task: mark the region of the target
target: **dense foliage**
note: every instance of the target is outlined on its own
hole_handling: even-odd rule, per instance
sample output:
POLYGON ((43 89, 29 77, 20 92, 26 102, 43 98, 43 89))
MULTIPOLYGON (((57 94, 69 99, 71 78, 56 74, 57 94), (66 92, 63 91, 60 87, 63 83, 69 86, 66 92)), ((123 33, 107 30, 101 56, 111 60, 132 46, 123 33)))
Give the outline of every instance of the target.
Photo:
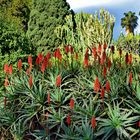
POLYGON ((6 19, 7 20, 10 22, 11 22, 20 28, 25 31, 27 31, 28 27, 28 24, 30 12, 31 8, 32 0, 1 0, 0 3, 0 11, 6 19))
POLYGON ((71 14, 70 7, 66 1, 67 0, 38 0, 34 0, 33 3, 32 11, 31 11, 29 23, 29 28, 27 33, 33 44, 33 45, 39 49, 43 49, 43 48, 48 50, 51 49, 58 47, 61 42, 61 41, 56 35, 54 32, 55 28, 60 25, 63 25, 65 20, 64 21, 65 16, 71 14))
POLYGON ((5 63, 11 64, 10 63, 16 64, 15 63, 19 58, 23 58, 29 54, 34 52, 33 51, 32 46, 29 40, 26 36, 24 32, 16 26, 15 25, 10 23, 5 19, 1 16, 0 27, 0 63, 1 61, 0 66, 0 86, 4 85, 3 84, 2 82, 4 77, 3 72, 3 67, 5 63))
POLYGON ((140 35, 134 35, 130 34, 126 36, 122 34, 121 33, 117 41, 116 40, 116 44, 117 48, 121 48, 120 47, 124 50, 127 51, 131 51, 135 54, 139 54, 140 56, 140 35))

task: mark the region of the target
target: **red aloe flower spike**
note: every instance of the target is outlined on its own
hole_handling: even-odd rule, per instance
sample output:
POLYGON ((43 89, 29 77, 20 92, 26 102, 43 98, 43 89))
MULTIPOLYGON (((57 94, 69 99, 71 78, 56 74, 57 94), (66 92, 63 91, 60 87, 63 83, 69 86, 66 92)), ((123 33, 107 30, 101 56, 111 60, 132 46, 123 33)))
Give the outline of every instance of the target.
POLYGON ((5 98, 4 96, 4 108, 6 108, 7 100, 6 96, 5 98))
POLYGON ((5 64, 4 67, 4 71, 7 75, 9 71, 8 64, 5 64))
POLYGON ((119 50, 119 54, 121 57, 122 53, 122 50, 120 48, 119 50))
POLYGON ((71 117, 69 112, 66 120, 66 121, 68 125, 69 127, 71 123, 71 117))
POLYGON ((56 85, 58 88, 61 84, 61 75, 59 74, 56 79, 56 85))
POLYGON ((30 54, 28 57, 28 64, 31 65, 32 63, 32 56, 30 54))
POLYGON ((22 67, 22 62, 21 58, 18 62, 18 70, 20 71, 22 67))
POLYGON ((54 52, 54 57, 60 59, 58 60, 62 61, 62 55, 60 51, 60 48, 56 48, 58 49, 54 52))
POLYGON ((39 64, 43 61, 43 57, 42 53, 39 53, 38 56, 39 60, 39 64))
POLYGON ((95 129, 96 125, 96 118, 93 116, 92 115, 91 124, 93 129, 95 129))
POLYGON ((104 100, 105 92, 104 87, 103 86, 101 90, 101 94, 102 102, 104 100))
POLYGON ((106 52, 104 51, 101 58, 100 63, 102 65, 103 65, 106 59, 106 52))
POLYGON ((129 62, 129 58, 128 53, 126 53, 125 58, 125 63, 128 64, 129 62))
POLYGON ((92 55, 96 60, 97 56, 96 47, 93 47, 92 50, 92 55))
POLYGON ((39 65, 40 64, 39 59, 37 56, 36 61, 36 65, 39 65))
POLYGON ((107 73, 107 69, 104 65, 103 71, 103 75, 105 79, 107 73))
POLYGON ((75 53, 75 59, 78 60, 78 53, 75 53))
POLYGON ((44 62, 43 62, 41 66, 41 72, 44 73, 46 66, 44 62))
POLYGON ((104 52, 106 50, 107 46, 107 44, 105 42, 103 46, 104 52))
POLYGON ((113 44, 111 47, 111 51, 114 55, 115 48, 113 44))
POLYGON ((132 85, 132 79, 133 77, 132 72, 130 72, 129 77, 129 84, 132 85))
POLYGON ((88 65, 88 58, 86 56, 84 59, 84 66, 87 67, 88 67, 89 63, 88 65))
POLYGON ((103 59, 106 60, 106 52, 104 51, 102 55, 103 59))
POLYGON ((33 75, 30 75, 29 81, 29 85, 31 89, 33 83, 32 76, 33 75))
POLYGON ((53 56, 54 54, 55 60, 57 57, 57 50, 55 50, 53 56))
POLYGON ((129 57, 129 64, 132 64, 132 54, 130 54, 129 57))
POLYGON ((98 50, 98 54, 101 55, 102 49, 102 47, 99 43, 98 50))
POLYGON ((111 61, 109 57, 108 60, 108 70, 110 70, 112 63, 111 65, 111 61))
POLYGON ((70 101, 70 109, 73 109, 74 107, 74 99, 71 98, 70 101))
POLYGON ((109 92, 110 90, 110 83, 107 79, 106 84, 106 91, 109 92))
POLYGON ((4 85, 6 88, 9 84, 7 75, 5 79, 4 85))
POLYGON ((51 57, 51 55, 49 51, 46 55, 46 58, 48 61, 51 57))
POLYGON ((50 93, 48 93, 48 98, 47 96, 48 104, 50 104, 50 93))
POLYGON ((69 50, 72 55, 74 52, 74 50, 72 46, 70 44, 69 46, 69 50))
POLYGON ((100 88, 100 83, 98 79, 98 77, 96 77, 96 79, 94 83, 94 90, 95 92, 99 92, 100 88))
POLYGON ((67 46, 69 45, 65 46, 65 53, 68 54, 69 52, 69 46, 67 46))
POLYGON ((9 69, 9 74, 12 75, 13 67, 12 69, 12 64, 10 64, 9 69))

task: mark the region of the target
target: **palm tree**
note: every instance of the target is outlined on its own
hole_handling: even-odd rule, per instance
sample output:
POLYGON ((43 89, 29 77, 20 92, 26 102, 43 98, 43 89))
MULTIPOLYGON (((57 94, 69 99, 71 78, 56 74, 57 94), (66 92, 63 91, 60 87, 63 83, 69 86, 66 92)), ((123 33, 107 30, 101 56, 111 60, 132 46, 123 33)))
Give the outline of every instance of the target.
POLYGON ((124 13, 125 17, 121 18, 121 24, 122 28, 125 28, 127 36, 129 33, 133 33, 134 35, 134 30, 137 26, 138 24, 137 20, 138 22, 138 18, 135 14, 135 12, 133 12, 129 11, 128 13, 124 13))

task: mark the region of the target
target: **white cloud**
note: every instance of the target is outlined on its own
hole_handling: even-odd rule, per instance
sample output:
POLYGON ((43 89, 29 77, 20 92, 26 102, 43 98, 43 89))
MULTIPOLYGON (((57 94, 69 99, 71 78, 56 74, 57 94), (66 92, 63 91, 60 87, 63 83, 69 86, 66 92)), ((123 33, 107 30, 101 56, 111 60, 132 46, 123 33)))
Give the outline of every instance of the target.
POLYGON ((70 5, 72 9, 76 9, 85 7, 94 6, 99 6, 110 5, 114 5, 118 4, 119 6, 119 4, 128 3, 131 1, 134 1, 132 0, 67 0, 67 1, 70 5))

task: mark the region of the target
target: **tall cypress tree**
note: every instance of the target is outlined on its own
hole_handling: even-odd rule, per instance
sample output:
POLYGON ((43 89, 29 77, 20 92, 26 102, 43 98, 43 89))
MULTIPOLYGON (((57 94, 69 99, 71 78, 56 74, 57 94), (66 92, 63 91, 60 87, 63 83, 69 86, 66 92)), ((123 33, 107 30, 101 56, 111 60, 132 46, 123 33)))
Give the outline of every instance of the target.
POLYGON ((48 50, 53 48, 58 47, 61 42, 61 40, 57 38, 56 34, 54 32, 57 26, 62 25, 64 24, 65 20, 64 21, 65 16, 71 14, 69 13, 73 13, 70 9, 70 7, 66 0, 33 0, 33 5, 32 10, 30 14, 30 19, 28 25, 28 29, 27 34, 31 40, 34 46, 34 47, 41 48, 41 49, 44 48, 48 50))

